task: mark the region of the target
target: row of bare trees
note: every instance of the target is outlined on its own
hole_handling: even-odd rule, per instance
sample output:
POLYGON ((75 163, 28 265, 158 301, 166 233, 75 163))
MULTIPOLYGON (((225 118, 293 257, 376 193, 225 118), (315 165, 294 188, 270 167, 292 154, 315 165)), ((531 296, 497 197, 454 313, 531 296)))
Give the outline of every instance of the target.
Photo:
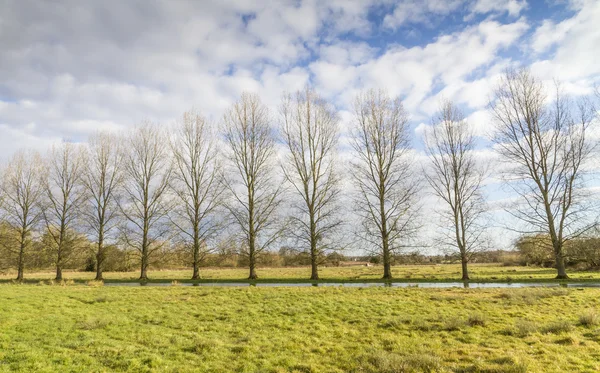
MULTIPOLYGON (((220 124, 215 124, 193 111, 184 114, 172 131, 147 121, 125 135, 98 133, 85 144, 64 143, 54 146, 45 158, 33 152, 17 152, 2 173, 2 217, 11 229, 8 247, 16 257, 17 280, 23 280, 24 257, 36 233, 42 227, 55 258, 57 280, 62 279, 62 267, 84 237, 95 243, 96 279, 101 280, 107 245, 116 244, 138 251, 140 262, 140 279, 147 279, 152 256, 170 244, 186 248, 190 254, 194 280, 200 277, 199 268, 216 241, 226 236, 247 260, 250 280, 257 278, 256 265, 260 254, 282 240, 308 254, 311 260, 311 280, 319 279, 319 268, 327 253, 350 244, 341 236, 354 226, 356 246, 382 256, 384 279, 391 279, 393 255, 405 248, 416 245, 425 182, 440 202, 440 245, 455 248, 461 259, 463 280, 469 280, 468 265, 474 254, 486 244, 486 204, 482 191, 488 172, 487 165, 478 158, 477 137, 456 105, 445 101, 425 136, 425 160, 412 148, 408 114, 399 98, 390 98, 383 90, 370 90, 355 97, 354 120, 348 133, 340 133, 340 120, 333 105, 308 88, 283 97, 278 118, 274 118, 256 94, 245 94, 226 111, 220 124), (348 169, 339 156, 350 153, 348 169), (349 151, 340 152, 344 145, 347 134, 349 151), (348 170, 351 178, 343 178, 342 170, 348 170)), ((559 278, 566 278, 562 246, 594 225, 584 187, 584 169, 594 150, 587 134, 598 115, 589 101, 583 102, 575 110, 558 88, 553 106, 546 98, 542 84, 526 70, 507 72, 490 102, 495 126, 495 147, 507 164, 505 175, 507 185, 523 198, 508 210, 523 223, 523 231, 549 234, 553 246, 559 278)))

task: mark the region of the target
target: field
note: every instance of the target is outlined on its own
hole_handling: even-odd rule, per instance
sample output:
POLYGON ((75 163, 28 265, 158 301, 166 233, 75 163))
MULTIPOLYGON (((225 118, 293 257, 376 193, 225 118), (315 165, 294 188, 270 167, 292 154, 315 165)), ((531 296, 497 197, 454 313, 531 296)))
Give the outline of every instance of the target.
MULTIPOLYGON (((546 288, 502 289, 441 289, 366 287, 241 287, 110 287, 91 281, 93 273, 65 271, 66 283, 52 284, 53 272, 25 274, 30 284, 16 284, 11 281, 14 274, 5 272, 0 278, 0 372, 361 372, 365 373, 434 372, 600 372, 600 289, 546 288)), ((472 281, 553 282, 554 271, 550 269, 472 265, 472 281)), ((461 267, 452 265, 394 266, 394 274, 398 281, 458 281, 461 267)), ((376 282, 381 276, 381 267, 323 267, 321 274, 325 281, 376 282)), ((307 268, 260 268, 261 282, 304 282, 311 270, 307 268)), ((212 269, 203 269, 203 281, 243 281, 247 274, 244 269, 212 269)), ((178 284, 191 276, 190 270, 149 272, 153 280, 178 284)), ((574 282, 600 281, 599 272, 570 272, 574 282)), ((107 281, 136 281, 138 273, 106 273, 107 281)))
MULTIPOLYGON (((549 268, 525 267, 519 266, 509 267, 487 264, 473 264, 469 266, 471 281, 496 282, 518 281, 523 282, 553 282, 556 275, 555 269, 549 268)), ((445 264, 441 265, 410 265, 394 266, 392 270, 395 281, 425 282, 448 281, 460 281, 461 275, 460 265, 445 264)), ((321 281, 344 282, 361 282, 380 281, 383 271, 381 266, 342 266, 320 268, 321 281)), ((259 281, 270 282, 309 282, 310 272, 310 267, 289 267, 285 268, 258 268, 259 281)), ((204 268, 201 270, 202 282, 221 281, 227 282, 246 281, 248 274, 247 268, 204 268)), ((150 270, 149 275, 151 281, 168 282, 175 280, 182 282, 188 282, 191 275, 191 270, 150 270)), ((139 277, 139 272, 108 272, 104 274, 105 281, 136 281, 139 277)), ((600 281, 600 272, 582 271, 569 271, 569 275, 573 281, 600 281)), ((91 272, 74 272, 64 271, 62 275, 66 278, 81 282, 92 280, 96 274, 91 272)), ((50 271, 45 272, 25 273, 25 281, 34 282, 53 279, 56 273, 50 271)), ((8 282, 15 277, 15 273, 9 272, 0 274, 0 281, 8 282)))
POLYGON ((600 370, 600 316, 597 312, 600 289, 535 288, 502 290, 485 289, 305 288, 201 288, 179 287, 141 288, 89 286, 48 286, 0 284, 0 372, 102 372, 117 371, 140 372, 489 372, 594 372, 600 370))

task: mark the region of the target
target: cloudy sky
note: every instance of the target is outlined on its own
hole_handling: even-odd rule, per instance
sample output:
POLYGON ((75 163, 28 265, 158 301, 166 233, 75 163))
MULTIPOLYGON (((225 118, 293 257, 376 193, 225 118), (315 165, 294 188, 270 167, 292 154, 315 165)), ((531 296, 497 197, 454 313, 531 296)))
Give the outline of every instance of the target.
POLYGON ((508 66, 528 66, 543 80, 561 79, 567 92, 585 96, 600 82, 600 0, 551 1, 499 0, 451 0, 395 1, 390 0, 272 1, 186 1, 180 0, 66 1, 1 0, 0 5, 0 160, 22 147, 45 148, 52 142, 62 139, 81 141, 98 129, 127 129, 146 119, 168 124, 187 109, 196 108, 217 122, 226 107, 244 91, 257 92, 275 111, 283 91, 294 91, 308 83, 339 108, 343 127, 352 120, 351 102, 358 91, 377 86, 402 97, 411 116, 415 148, 422 148, 422 133, 443 97, 459 104, 481 136, 488 134, 490 125, 486 109, 490 92, 499 76, 508 66))

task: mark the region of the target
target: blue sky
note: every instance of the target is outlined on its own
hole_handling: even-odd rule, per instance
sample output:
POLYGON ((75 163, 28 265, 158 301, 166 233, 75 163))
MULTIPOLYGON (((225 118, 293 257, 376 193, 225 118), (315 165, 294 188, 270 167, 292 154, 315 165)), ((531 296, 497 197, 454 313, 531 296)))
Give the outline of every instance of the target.
MULTIPOLYGON (((352 123, 352 102, 357 93, 366 88, 384 88, 392 95, 402 97, 410 114, 416 151, 421 152, 422 136, 443 98, 459 104, 480 138, 482 160, 495 158, 486 138, 492 125, 486 108, 493 86, 506 68, 528 65, 536 76, 548 83, 560 78, 567 93, 577 96, 588 95, 600 81, 600 0, 531 1, 521 0, 457 0, 393 1, 389 0, 275 1, 145 1, 52 1, 5 0, 0 3, 0 160, 5 160, 19 148, 47 149, 49 145, 64 138, 81 141, 97 129, 126 130, 145 120, 168 124, 193 106, 218 124, 224 110, 244 91, 257 92, 272 109, 275 123, 281 94, 310 84, 340 110, 342 132, 352 123)), ((490 199, 510 198, 491 182, 489 189, 490 199)))

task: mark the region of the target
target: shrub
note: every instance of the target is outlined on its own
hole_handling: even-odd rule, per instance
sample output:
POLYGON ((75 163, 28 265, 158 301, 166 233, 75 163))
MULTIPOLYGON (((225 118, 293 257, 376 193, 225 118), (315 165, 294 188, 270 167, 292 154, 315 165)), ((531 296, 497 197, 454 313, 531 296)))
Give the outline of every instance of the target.
POLYGON ((77 328, 81 330, 89 330, 102 329, 110 325, 110 321, 102 319, 92 318, 94 319, 87 319, 78 323, 77 324, 77 328))
POLYGON ((485 326, 485 325, 487 321, 486 317, 482 314, 476 313, 478 314, 473 314, 468 317, 467 324, 470 326, 485 326))
POLYGON ((516 335, 520 337, 524 337, 534 333, 538 331, 538 327, 534 322, 527 320, 526 320, 521 319, 516 321, 515 327, 516 331, 516 335))
POLYGON ((600 324, 600 317, 596 311, 594 310, 590 310, 585 313, 581 314, 579 317, 579 321, 580 325, 588 327, 595 326, 600 324))
POLYGON ((453 317, 453 318, 446 319, 443 326, 443 329, 447 331, 456 331, 461 329, 465 325, 464 321, 457 317, 453 317))
POLYGON ((545 333, 560 334, 572 331, 573 329, 573 325, 569 322, 566 320, 558 320, 546 325, 546 326, 543 330, 545 333))
POLYGON ((367 357, 366 361, 362 364, 360 371, 372 373, 397 373, 438 372, 443 368, 439 357, 427 354, 417 354, 403 355, 381 351, 377 351, 367 357))

